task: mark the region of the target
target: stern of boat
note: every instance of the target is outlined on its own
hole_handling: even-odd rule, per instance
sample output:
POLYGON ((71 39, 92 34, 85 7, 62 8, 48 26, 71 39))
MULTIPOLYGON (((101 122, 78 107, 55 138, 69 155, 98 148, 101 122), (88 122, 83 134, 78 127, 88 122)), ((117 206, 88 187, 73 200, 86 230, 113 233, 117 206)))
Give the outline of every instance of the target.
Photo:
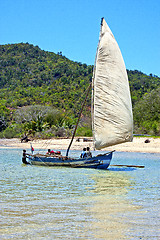
POLYGON ((109 166, 111 162, 113 154, 114 151, 104 154, 100 155, 97 156, 99 160, 99 164, 100 163, 97 167, 97 169, 107 169, 109 166))

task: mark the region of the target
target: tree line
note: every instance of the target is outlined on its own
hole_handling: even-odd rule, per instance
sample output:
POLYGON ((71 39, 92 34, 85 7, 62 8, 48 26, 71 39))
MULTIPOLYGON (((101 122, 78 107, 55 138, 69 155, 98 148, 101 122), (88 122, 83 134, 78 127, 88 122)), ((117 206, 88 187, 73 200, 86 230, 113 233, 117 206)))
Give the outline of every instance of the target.
MULTIPOLYGON (((93 66, 77 62, 72 61, 62 55, 62 52, 56 53, 41 50, 38 46, 34 46, 28 43, 13 44, 0 45, 0 133, 0 137, 18 137, 28 132, 37 137, 66 136, 70 136, 74 126, 83 100, 85 95, 84 93, 92 79, 93 66), (22 120, 22 113, 28 113, 28 118, 22 120), (37 113, 37 116, 32 120, 33 115, 37 113), (44 109, 43 113, 40 114, 40 109, 44 109)), ((134 117, 134 134, 145 134, 160 135, 160 78, 152 74, 147 75, 137 70, 127 70, 130 85, 134 117)), ((91 135, 90 97, 88 97, 86 104, 77 134, 91 135)))

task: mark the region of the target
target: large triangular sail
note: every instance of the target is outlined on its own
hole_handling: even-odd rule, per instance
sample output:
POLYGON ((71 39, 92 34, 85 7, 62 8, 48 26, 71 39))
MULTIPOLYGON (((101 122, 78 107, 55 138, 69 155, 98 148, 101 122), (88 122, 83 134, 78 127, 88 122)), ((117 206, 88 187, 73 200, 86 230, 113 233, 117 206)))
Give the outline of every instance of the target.
POLYGON ((96 149, 99 149, 128 141, 132 141, 133 124, 132 107, 129 86, 127 74, 125 66, 121 52, 115 39, 110 29, 107 24, 103 17, 101 24, 100 40, 99 41, 96 58, 93 79, 93 112, 92 110, 93 127, 92 125, 96 149))

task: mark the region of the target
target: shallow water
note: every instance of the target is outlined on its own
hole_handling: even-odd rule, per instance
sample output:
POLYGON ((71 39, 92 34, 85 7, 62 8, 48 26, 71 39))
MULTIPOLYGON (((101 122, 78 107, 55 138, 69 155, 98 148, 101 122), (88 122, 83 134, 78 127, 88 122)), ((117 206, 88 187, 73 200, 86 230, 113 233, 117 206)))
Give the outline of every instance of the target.
MULTIPOLYGON (((22 149, 0 149, 0 182, 1 186, 0 191, 1 211, 0 226, 0 239, 89 239, 93 240, 110 239, 159 239, 160 234, 159 230, 160 210, 160 187, 159 182, 160 154, 129 153, 115 152, 111 164, 145 165, 145 168, 130 168, 122 167, 120 168, 112 166, 107 170, 85 169, 43 167, 24 165, 21 163, 22 153, 22 149)), ((80 151, 71 151, 71 155, 80 155, 80 151)))

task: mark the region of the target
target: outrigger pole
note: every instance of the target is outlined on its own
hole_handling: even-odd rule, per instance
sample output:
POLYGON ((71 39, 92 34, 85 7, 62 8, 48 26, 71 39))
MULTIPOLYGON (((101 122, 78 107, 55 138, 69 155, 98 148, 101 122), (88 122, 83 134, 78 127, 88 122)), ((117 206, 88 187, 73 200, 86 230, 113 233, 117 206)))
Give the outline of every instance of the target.
POLYGON ((83 103, 80 111, 76 125, 73 133, 71 141, 69 145, 66 153, 66 157, 68 157, 68 154, 71 146, 76 132, 79 122, 83 109, 88 96, 89 92, 91 88, 92 83, 92 81, 88 87, 86 95, 83 103))

